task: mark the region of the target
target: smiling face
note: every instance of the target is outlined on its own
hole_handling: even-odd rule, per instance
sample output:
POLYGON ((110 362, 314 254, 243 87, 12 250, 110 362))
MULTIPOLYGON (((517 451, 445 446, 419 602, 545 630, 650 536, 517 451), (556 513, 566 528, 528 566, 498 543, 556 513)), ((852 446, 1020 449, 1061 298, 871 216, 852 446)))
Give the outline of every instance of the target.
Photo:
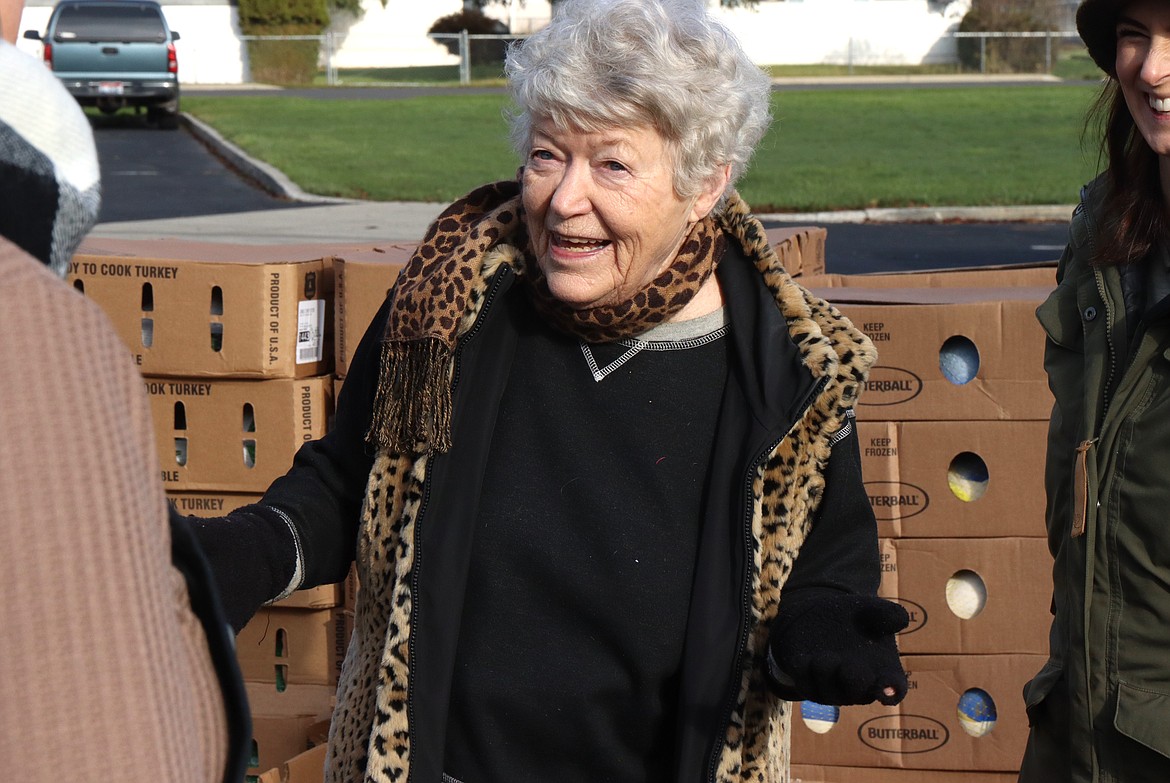
POLYGON ((590 132, 561 128, 544 118, 536 122, 523 174, 523 197, 526 224, 539 266, 554 297, 576 309, 621 302, 632 297, 669 265, 693 223, 709 214, 727 182, 726 173, 715 174, 696 197, 680 198, 673 188, 673 162, 669 145, 659 133, 650 127, 618 128, 590 132))
POLYGON ((1117 33, 1116 76, 1125 101, 1139 131, 1152 150, 1161 157, 1161 168, 1166 171, 1166 160, 1170 153, 1170 7, 1161 0, 1136 0, 1124 8, 1118 18, 1117 33))

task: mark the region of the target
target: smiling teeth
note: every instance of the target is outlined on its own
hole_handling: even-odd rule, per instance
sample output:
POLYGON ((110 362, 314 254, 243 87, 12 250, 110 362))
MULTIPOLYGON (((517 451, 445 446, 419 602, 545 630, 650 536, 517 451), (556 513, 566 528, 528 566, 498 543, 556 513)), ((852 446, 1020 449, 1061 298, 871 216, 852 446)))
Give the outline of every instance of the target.
POLYGON ((595 249, 600 247, 606 243, 602 240, 575 240, 564 237, 558 237, 558 243, 563 246, 569 248, 586 250, 587 249, 595 249))
POLYGON ((1148 99, 1149 106, 1157 112, 1170 112, 1170 98, 1161 99, 1149 94, 1148 99))

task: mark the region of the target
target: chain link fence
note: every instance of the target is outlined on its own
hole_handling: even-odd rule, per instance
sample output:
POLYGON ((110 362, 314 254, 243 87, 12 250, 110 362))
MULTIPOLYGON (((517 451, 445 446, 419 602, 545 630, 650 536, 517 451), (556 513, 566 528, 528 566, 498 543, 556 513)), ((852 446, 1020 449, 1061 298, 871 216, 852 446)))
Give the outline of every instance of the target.
MULTIPOLYGON (((390 47, 404 48, 408 44, 378 39, 366 42, 345 40, 332 33, 316 36, 240 36, 246 48, 251 81, 276 84, 322 84, 327 85, 471 83, 503 80, 503 61, 507 46, 526 37, 522 35, 430 34, 429 39, 459 59, 452 65, 449 57, 435 52, 433 44, 413 44, 421 61, 429 60, 432 65, 382 66, 390 47)), ((1068 31, 1042 31, 1038 32, 956 32, 945 35, 928 65, 918 66, 890 62, 880 41, 850 37, 844 58, 821 65, 842 68, 850 75, 868 72, 932 73, 1027 74, 1051 74, 1068 79, 1094 79, 1100 77, 1077 33, 1068 31)), ((775 71, 782 73, 786 66, 776 66, 775 71)), ((800 66, 804 71, 817 66, 800 66)))

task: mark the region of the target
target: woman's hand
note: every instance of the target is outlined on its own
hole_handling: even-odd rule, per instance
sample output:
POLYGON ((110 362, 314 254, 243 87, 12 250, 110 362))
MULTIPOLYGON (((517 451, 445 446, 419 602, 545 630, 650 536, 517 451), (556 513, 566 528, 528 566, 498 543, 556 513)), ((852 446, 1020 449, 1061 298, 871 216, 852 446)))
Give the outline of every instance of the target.
POLYGON ((903 606, 880 598, 842 593, 832 593, 801 601, 792 616, 786 616, 783 605, 773 625, 769 642, 769 666, 780 696, 790 700, 807 700, 830 705, 866 704, 876 700, 887 705, 899 704, 907 692, 907 678, 900 662, 894 635, 909 625, 909 618, 903 606))

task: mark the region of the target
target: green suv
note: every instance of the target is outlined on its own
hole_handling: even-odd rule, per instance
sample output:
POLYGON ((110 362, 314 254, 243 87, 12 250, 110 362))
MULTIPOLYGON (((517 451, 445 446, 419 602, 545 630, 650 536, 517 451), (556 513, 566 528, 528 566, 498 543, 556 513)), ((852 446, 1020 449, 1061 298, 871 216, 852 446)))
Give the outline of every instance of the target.
POLYGON ((159 4, 150 0, 62 0, 53 11, 43 35, 34 30, 26 30, 23 37, 43 41, 45 62, 82 106, 94 106, 106 114, 128 107, 146 110, 148 119, 167 129, 178 128, 180 91, 175 43, 180 34, 169 29, 159 4))

